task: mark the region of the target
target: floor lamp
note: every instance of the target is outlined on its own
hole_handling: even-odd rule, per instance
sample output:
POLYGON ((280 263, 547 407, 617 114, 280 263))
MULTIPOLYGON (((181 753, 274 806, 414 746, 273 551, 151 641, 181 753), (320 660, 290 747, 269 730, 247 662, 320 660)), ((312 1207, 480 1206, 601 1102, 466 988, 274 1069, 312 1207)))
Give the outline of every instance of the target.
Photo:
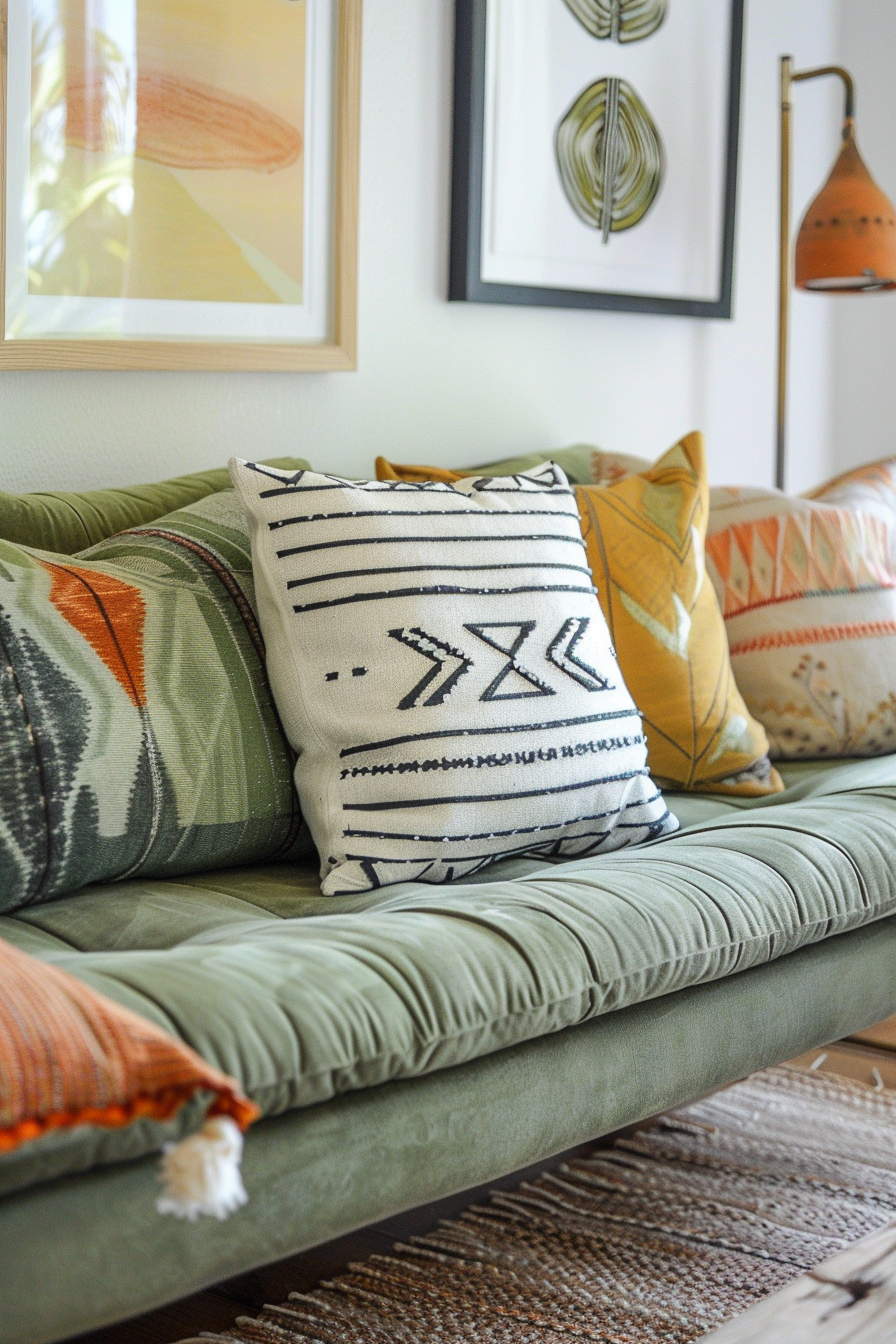
POLYGON ((782 490, 785 484, 789 314, 791 285, 813 291, 842 294, 871 293, 896 288, 896 209, 870 175, 856 147, 854 122, 855 92, 853 80, 846 70, 832 65, 795 72, 792 56, 781 57, 781 117, 778 368, 775 485, 782 490), (841 149, 825 185, 807 209, 798 232, 792 267, 790 238, 791 150, 791 98, 792 84, 825 76, 839 76, 845 87, 845 99, 841 149))

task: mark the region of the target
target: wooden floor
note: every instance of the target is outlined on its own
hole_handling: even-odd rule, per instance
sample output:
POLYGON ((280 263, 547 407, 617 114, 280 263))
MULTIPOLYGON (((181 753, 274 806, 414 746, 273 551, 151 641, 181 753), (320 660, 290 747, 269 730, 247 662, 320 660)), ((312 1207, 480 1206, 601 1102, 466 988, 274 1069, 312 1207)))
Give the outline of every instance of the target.
MULTIPOLYGON (((455 1216, 465 1207, 495 1188, 511 1188, 554 1163, 543 1163, 505 1178, 381 1222, 325 1245, 215 1286, 211 1289, 125 1323, 79 1336, 68 1344, 172 1344, 207 1331, 219 1331, 233 1325, 238 1315, 256 1315, 266 1303, 284 1301, 292 1291, 305 1291, 343 1271, 349 1262, 388 1251, 394 1242, 432 1230, 441 1219, 455 1216)), ((807 1053, 791 1063, 808 1068, 813 1067, 874 1086, 896 1090, 896 1018, 846 1041, 807 1053)), ((617 1135, 610 1135, 596 1142, 556 1156, 555 1163, 610 1143, 617 1135)))
POLYGON ((896 1223, 892 1223, 857 1242, 768 1297, 701 1340, 700 1344, 892 1344, 896 1336, 896 1223))

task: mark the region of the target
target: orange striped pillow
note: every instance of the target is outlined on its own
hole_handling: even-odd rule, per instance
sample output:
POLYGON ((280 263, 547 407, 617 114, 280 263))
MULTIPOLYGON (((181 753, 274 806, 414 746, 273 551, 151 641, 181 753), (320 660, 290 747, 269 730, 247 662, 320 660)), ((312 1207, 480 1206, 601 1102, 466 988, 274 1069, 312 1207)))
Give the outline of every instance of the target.
POLYGON ((259 1114, 257 1107, 242 1094, 236 1081, 205 1063, 195 1052, 143 1018, 113 1002, 63 970, 32 957, 0 940, 0 1154, 51 1131, 87 1124, 109 1127, 124 1126, 141 1116, 167 1121, 198 1091, 215 1094, 207 1115, 228 1116, 244 1131, 259 1114))

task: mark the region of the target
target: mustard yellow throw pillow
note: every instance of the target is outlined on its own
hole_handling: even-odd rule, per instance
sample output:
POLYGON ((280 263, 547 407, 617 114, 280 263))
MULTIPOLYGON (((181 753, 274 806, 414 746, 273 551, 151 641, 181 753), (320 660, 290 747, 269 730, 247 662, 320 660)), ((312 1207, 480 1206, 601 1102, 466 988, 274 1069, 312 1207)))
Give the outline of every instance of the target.
MULTIPOLYGON (((623 676, 644 720, 650 772, 664 783, 689 790, 756 796, 780 791, 783 785, 768 756, 768 741, 762 727, 749 714, 732 675, 723 619, 704 565, 704 542, 708 520, 709 494, 702 435, 694 432, 672 448, 655 465, 608 485, 575 487, 583 532, 601 606, 610 628, 623 676)), ((456 475, 440 470, 395 466, 381 458, 377 460, 378 479, 457 479, 456 475)))

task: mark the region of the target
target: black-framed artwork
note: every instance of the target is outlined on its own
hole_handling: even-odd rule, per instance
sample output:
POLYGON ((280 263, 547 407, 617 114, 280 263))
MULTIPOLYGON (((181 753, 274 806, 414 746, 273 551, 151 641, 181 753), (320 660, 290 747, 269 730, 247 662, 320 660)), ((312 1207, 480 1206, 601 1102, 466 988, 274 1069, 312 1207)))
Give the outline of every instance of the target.
POLYGON ((454 300, 603 309, 725 318, 731 317, 744 0, 456 0, 453 176, 449 297, 454 300))

